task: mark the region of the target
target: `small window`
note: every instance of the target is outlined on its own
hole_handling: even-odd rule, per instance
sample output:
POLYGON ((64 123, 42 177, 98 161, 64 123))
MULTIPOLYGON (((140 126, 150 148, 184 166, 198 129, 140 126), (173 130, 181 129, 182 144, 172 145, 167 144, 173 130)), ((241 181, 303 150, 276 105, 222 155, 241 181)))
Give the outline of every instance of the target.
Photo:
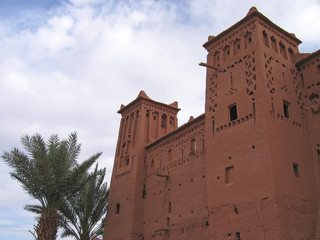
POLYGON ((280 52, 283 56, 283 57, 287 59, 288 58, 286 49, 285 45, 281 42, 279 42, 280 52))
POLYGON ((299 165, 300 164, 294 163, 293 162, 293 167, 294 175, 296 178, 300 178, 299 165))
POLYGON ((249 45, 250 43, 251 45, 252 40, 252 36, 251 32, 247 32, 245 36, 245 47, 246 49, 249 45))
POLYGON ((164 113, 161 117, 161 126, 162 128, 166 128, 167 124, 167 117, 164 113))
POLYGON ((220 56, 220 52, 218 51, 216 51, 213 56, 214 66, 219 66, 220 56))
POLYGON ((229 106, 229 120, 232 121, 236 120, 238 118, 237 113, 237 109, 236 104, 232 104, 234 105, 229 106))
POLYGON ((225 184, 228 184, 233 183, 233 171, 234 167, 232 166, 228 167, 226 167, 225 170, 225 184))
POLYGON ((291 59, 293 58, 294 52, 291 48, 288 48, 288 52, 291 59))
POLYGON ((130 162, 130 159, 128 155, 125 159, 125 163, 127 167, 128 166, 130 162))
POLYGON ((266 47, 269 47, 269 40, 268 35, 266 31, 263 31, 263 42, 266 47))
POLYGON ((284 115, 285 118, 290 118, 289 109, 290 103, 286 101, 283 101, 283 105, 284 115))
POLYGON ((116 205, 115 214, 120 214, 120 203, 117 203, 116 205))
POLYGON ((240 43, 240 39, 236 39, 233 43, 233 51, 234 55, 238 53, 240 51, 241 47, 240 43))
POLYGON ((318 73, 320 73, 320 64, 318 65, 317 66, 318 73))
POLYGON ((272 35, 271 40, 271 47, 275 50, 273 51, 278 52, 278 48, 276 40, 272 35))
POLYGON ((230 55, 230 45, 226 45, 223 50, 223 54, 224 60, 228 59, 230 55))
POLYGON ((236 232, 235 235, 235 240, 241 240, 240 232, 236 232))
POLYGON ((168 205, 168 213, 171 213, 171 202, 169 202, 168 205))
POLYGON ((169 149, 168 152, 168 160, 171 161, 172 159, 172 149, 169 149))
POLYGON ((195 139, 191 139, 191 153, 195 153, 197 149, 196 143, 195 139))

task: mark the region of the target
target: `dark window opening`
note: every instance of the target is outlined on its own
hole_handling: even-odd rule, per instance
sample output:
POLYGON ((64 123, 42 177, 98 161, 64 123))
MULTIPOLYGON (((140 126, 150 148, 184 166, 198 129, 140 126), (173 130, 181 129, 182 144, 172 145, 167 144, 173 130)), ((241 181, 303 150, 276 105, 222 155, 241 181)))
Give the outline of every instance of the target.
POLYGON ((289 110, 289 106, 290 104, 288 102, 284 101, 283 104, 284 116, 285 118, 289 118, 290 117, 289 110))
POLYGON ((237 214, 239 214, 237 207, 235 205, 234 210, 235 214, 239 215, 237 214))
POLYGON ((293 166, 294 174, 296 178, 300 178, 299 165, 300 164, 294 163, 293 162, 293 166))
POLYGON ((154 159, 152 159, 151 164, 151 169, 155 168, 154 167, 154 159))
POLYGON ((251 34, 252 36, 251 32, 247 32, 245 36, 245 46, 243 47, 247 48, 248 46, 252 41, 252 39, 251 34))
POLYGON ((263 42, 266 47, 269 47, 269 42, 268 35, 265 30, 264 32, 263 30, 263 42))
POLYGON ((292 58, 294 54, 294 51, 290 48, 288 48, 288 52, 290 57, 292 58))
POLYGON ((130 158, 128 157, 126 157, 125 162, 126 166, 128 166, 130 162, 130 158))
POLYGON ((235 235, 235 240, 241 240, 240 233, 241 232, 236 232, 235 235))
POLYGON ((273 51, 278 52, 278 49, 276 40, 272 35, 271 40, 271 47, 275 50, 273 51))
POLYGON ((161 126, 162 128, 166 128, 167 122, 167 116, 166 115, 162 115, 161 118, 161 126))
POLYGON ((229 107, 229 113, 230 121, 233 121, 237 119, 238 118, 237 113, 237 108, 235 104, 229 107))
POLYGON ((197 148, 195 139, 191 139, 191 152, 194 153, 195 153, 197 149, 195 148, 197 148))
POLYGON ((226 167, 225 170, 225 184, 233 183, 233 171, 234 167, 232 166, 228 167, 226 167))
POLYGON ((167 217, 167 227, 171 226, 170 225, 170 219, 171 218, 167 217))
POLYGON ((230 45, 226 45, 224 49, 223 50, 223 55, 225 61, 228 57, 229 59, 230 53, 230 45))
POLYGON ((168 152, 168 159, 169 161, 172 160, 172 149, 169 149, 168 152))
POLYGON ((319 73, 320 71, 320 63, 318 66, 317 64, 317 69, 319 73))
POLYGON ((144 198, 145 200, 146 196, 146 187, 144 183, 143 187, 142 198, 144 198))
POLYGON ((120 212, 120 203, 117 203, 116 205, 115 214, 119 214, 120 212))
POLYGON ((171 202, 169 202, 168 205, 168 213, 171 213, 171 202))
POLYGON ((287 53, 285 45, 281 42, 279 42, 280 52, 283 56, 283 57, 287 59, 288 57, 287 58, 287 53))

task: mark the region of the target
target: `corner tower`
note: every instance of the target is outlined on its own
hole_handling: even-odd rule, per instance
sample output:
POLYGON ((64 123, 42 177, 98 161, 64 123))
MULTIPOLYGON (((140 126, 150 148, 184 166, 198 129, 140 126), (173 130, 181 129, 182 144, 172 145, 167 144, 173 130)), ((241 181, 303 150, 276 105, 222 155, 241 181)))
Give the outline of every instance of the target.
POLYGON ((208 52, 207 63, 201 65, 207 66, 206 93, 206 121, 207 187, 210 228, 209 239, 227 239, 226 235, 235 239, 313 239, 315 232, 317 205, 316 181, 313 169, 312 152, 308 138, 304 106, 302 80, 295 64, 295 56, 299 55, 298 46, 301 41, 272 22, 253 7, 243 19, 215 37, 210 37, 204 46, 208 52))
POLYGON ((110 188, 108 211, 103 239, 114 240, 118 239, 135 240, 143 239, 143 198, 145 178, 145 146, 148 144, 169 133, 177 128, 177 114, 179 110, 177 101, 169 105, 154 101, 147 96, 142 90, 136 99, 127 105, 122 105, 118 113, 122 115, 120 126, 112 176, 110 188))

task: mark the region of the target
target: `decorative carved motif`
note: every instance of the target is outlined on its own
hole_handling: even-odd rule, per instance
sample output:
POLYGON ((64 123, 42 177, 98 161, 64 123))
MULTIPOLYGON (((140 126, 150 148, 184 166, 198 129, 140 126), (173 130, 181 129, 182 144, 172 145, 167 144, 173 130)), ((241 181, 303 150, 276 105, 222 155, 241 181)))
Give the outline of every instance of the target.
POLYGON ((195 138, 199 140, 203 141, 204 137, 204 121, 201 122, 187 129, 182 133, 172 138, 165 141, 159 145, 152 146, 147 153, 148 165, 150 165, 151 161, 154 160, 154 168, 150 169, 150 170, 147 174, 149 177, 160 173, 168 171, 169 169, 181 166, 187 162, 193 160, 197 159, 204 154, 204 150, 200 146, 200 142, 198 142, 198 147, 196 152, 190 152, 188 147, 191 139, 195 138), (171 159, 171 161, 168 160, 168 155, 167 155, 169 148, 173 152, 177 151, 181 151, 181 157, 171 159), (186 151, 182 154, 182 150, 186 151))
POLYGON ((253 50, 252 55, 248 55, 244 56, 245 62, 246 71, 245 69, 246 81, 246 85, 247 83, 246 91, 249 96, 253 95, 255 93, 256 89, 256 71, 255 62, 255 58, 254 56, 255 52, 253 50))

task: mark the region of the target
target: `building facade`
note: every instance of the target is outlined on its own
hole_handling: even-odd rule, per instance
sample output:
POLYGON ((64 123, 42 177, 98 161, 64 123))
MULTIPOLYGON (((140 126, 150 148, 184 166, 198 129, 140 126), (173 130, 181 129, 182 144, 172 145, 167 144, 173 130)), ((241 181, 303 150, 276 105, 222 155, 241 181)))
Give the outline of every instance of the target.
POLYGON ((177 102, 168 105, 152 100, 142 90, 137 98, 126 106, 122 105, 118 112, 122 115, 110 188, 108 211, 103 240, 215 240, 320 239, 319 203, 320 131, 320 50, 310 54, 299 53, 298 46, 301 41, 272 22, 253 7, 244 18, 217 36, 209 36, 208 41, 203 45, 208 52, 207 63, 201 63, 207 70, 206 85, 205 113, 179 127, 177 125, 177 114, 179 110, 177 102))

